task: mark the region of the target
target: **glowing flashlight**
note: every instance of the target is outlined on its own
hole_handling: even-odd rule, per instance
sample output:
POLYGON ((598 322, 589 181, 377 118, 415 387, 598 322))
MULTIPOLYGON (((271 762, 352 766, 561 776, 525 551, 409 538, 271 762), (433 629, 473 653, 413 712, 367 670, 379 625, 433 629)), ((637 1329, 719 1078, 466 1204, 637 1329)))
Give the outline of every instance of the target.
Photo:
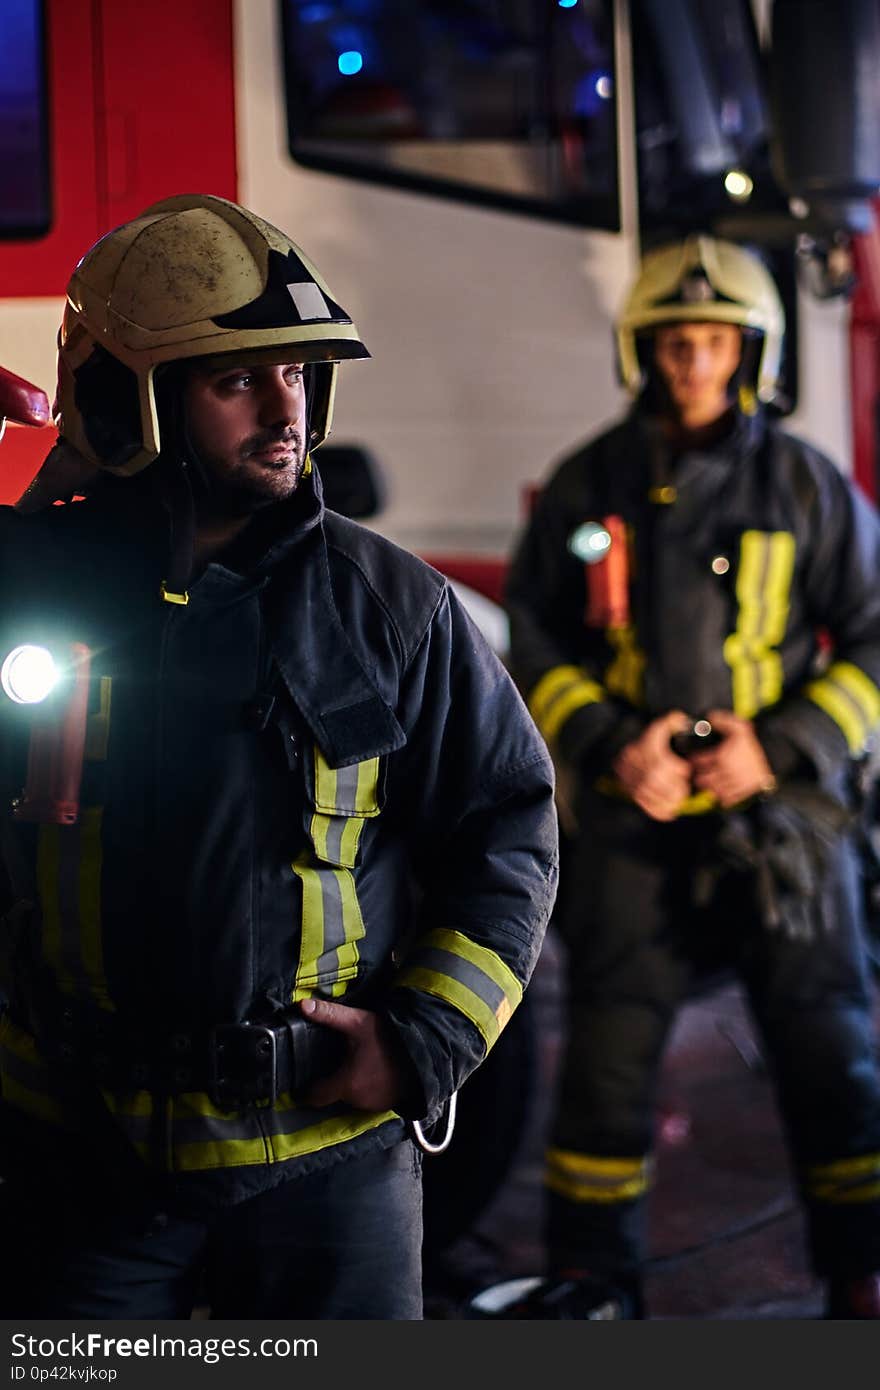
POLYGON ((30 731, 25 786, 13 803, 13 814, 17 820, 64 825, 74 824, 78 817, 88 715, 91 652, 84 644, 73 642, 67 645, 57 664, 46 648, 28 643, 11 650, 0 667, 0 685, 10 699, 17 704, 32 707, 28 720, 30 731), (58 692, 51 701, 47 697, 54 691, 58 692))
POLYGON ((608 529, 603 525, 593 522, 587 522, 577 527, 570 537, 568 543, 568 548, 578 559, 587 564, 593 564, 603 559, 611 547, 612 538, 608 529))
POLYGON ((726 173, 724 179, 724 187, 729 196, 733 201, 743 203, 749 200, 754 189, 754 182, 744 170, 733 168, 726 173))
POLYGON ((51 654, 46 648, 29 644, 25 644, 16 647, 7 655, 0 668, 0 685, 7 696, 17 704, 38 704, 45 700, 57 684, 59 677, 59 671, 51 654))

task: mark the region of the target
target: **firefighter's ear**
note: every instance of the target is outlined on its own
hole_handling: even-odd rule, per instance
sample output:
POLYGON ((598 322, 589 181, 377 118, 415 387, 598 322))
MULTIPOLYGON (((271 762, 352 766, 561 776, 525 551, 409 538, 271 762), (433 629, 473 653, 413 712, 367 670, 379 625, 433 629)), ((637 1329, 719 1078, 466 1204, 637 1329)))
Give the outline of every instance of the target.
POLYGON ((85 495, 94 484, 99 475, 99 469, 80 455, 64 438, 59 438, 46 457, 32 481, 14 504, 15 510, 21 513, 32 513, 43 509, 58 501, 69 502, 73 497, 85 495))

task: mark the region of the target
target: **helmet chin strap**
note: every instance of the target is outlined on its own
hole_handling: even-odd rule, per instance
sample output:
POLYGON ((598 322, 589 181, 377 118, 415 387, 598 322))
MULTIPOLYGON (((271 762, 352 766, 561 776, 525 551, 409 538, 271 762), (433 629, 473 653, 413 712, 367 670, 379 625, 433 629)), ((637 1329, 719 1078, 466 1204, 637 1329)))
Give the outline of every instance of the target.
POLYGON ((160 593, 163 600, 170 603, 185 605, 189 599, 187 587, 192 574, 195 545, 195 504, 189 466, 186 460, 182 460, 169 470, 164 479, 164 499, 169 510, 170 522, 170 541, 167 574, 160 586, 160 593))
POLYGON ((197 471, 199 487, 207 487, 207 481, 189 437, 184 413, 181 378, 176 374, 167 377, 160 387, 161 396, 159 405, 161 453, 150 471, 153 475, 162 500, 169 514, 170 535, 166 576, 160 584, 160 596, 166 602, 183 606, 189 602, 188 587, 192 574, 195 550, 196 512, 193 471, 197 471))

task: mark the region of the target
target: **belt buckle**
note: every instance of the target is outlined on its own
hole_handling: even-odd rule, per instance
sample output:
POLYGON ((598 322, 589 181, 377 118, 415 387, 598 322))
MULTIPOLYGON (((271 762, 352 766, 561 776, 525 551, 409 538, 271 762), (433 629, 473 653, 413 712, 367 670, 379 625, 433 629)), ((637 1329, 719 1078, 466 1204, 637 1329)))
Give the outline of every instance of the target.
POLYGON ((257 1101, 272 1104, 277 1098, 277 1045, 274 1030, 266 1025, 243 1022, 238 1024, 218 1025, 210 1030, 208 1051, 209 1097, 218 1108, 234 1109, 257 1101))

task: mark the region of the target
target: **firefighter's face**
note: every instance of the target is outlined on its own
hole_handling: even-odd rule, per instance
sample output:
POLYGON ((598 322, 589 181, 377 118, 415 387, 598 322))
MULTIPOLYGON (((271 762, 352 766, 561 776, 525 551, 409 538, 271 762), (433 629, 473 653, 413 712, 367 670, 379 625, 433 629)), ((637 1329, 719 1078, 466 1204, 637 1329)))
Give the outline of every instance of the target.
POLYGON ((740 362, 742 347, 742 330, 734 324, 693 322, 662 326, 657 329, 654 341, 654 359, 682 424, 689 428, 697 428, 714 423, 729 407, 729 383, 740 362))
POLYGON ((184 405, 190 439, 215 491, 230 510, 245 514, 290 496, 298 485, 304 467, 306 430, 306 397, 302 364, 269 365, 244 361, 220 367, 194 364, 184 383, 184 405))

